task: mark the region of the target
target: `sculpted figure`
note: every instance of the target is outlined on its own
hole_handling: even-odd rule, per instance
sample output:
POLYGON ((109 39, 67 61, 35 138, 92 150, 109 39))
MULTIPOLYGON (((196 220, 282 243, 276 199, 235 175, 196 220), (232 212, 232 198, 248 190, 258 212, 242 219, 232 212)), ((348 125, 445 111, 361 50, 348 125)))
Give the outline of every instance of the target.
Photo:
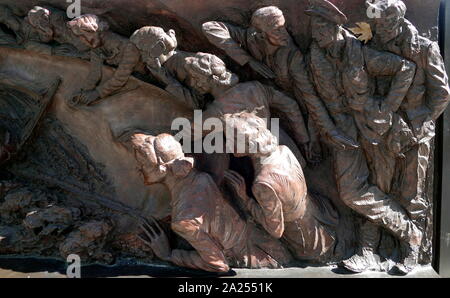
MULTIPOLYGON (((220 118, 227 114, 231 114, 246 111, 250 112, 257 111, 257 115, 262 118, 267 120, 271 119, 271 109, 278 111, 283 120, 285 120, 296 143, 306 156, 310 156, 309 151, 310 150, 309 143, 310 139, 299 106, 295 100, 278 91, 272 87, 267 86, 255 81, 240 83, 238 77, 227 69, 225 63, 216 56, 211 54, 197 53, 195 57, 186 58, 185 68, 188 73, 188 85, 201 94, 210 94, 214 97, 214 101, 208 105, 206 109, 203 113, 203 119, 214 118, 220 118)), ((281 140, 282 143, 287 140, 281 140)))
POLYGON ((60 55, 71 56, 85 59, 86 55, 83 51, 88 50, 81 43, 77 42, 76 38, 68 29, 66 25, 67 20, 65 12, 55 9, 36 6, 28 12, 27 16, 23 19, 13 14, 11 10, 5 6, 1 6, 0 22, 4 24, 16 34, 18 44, 23 46, 27 49, 50 55, 60 55), (60 44, 56 46, 47 45, 53 41, 60 44))
MULTIPOLYGON (((346 16, 333 4, 324 0, 316 0, 306 13, 311 15, 313 42, 309 61, 313 78, 319 95, 324 101, 337 127, 355 140, 367 137, 357 130, 361 126, 361 120, 366 108, 373 104, 374 83, 370 77, 383 76, 392 76, 393 80, 388 93, 379 108, 384 114, 391 115, 398 110, 412 82, 415 71, 415 64, 391 53, 379 52, 362 45, 358 40, 341 26, 346 22, 346 16)), ((365 155, 364 148, 353 148, 353 150, 334 150, 335 173, 340 197, 346 205, 367 219, 369 223, 361 228, 361 242, 366 242, 351 259, 343 263, 346 268, 358 272, 367 269, 374 261, 373 254, 379 239, 374 239, 373 225, 383 227, 401 241, 403 249, 401 262, 396 267, 403 272, 408 272, 414 268, 418 261, 418 254, 423 234, 396 199, 369 181, 370 173, 365 155)))
POLYGON ((68 27, 75 36, 86 46, 92 51, 91 63, 98 72, 92 78, 91 86, 97 86, 89 90, 84 90, 74 96, 74 103, 87 105, 116 93, 123 88, 134 71, 144 72, 142 63, 140 53, 136 46, 127 39, 109 30, 109 25, 104 21, 95 15, 82 15, 67 23, 68 27), (97 68, 102 66, 105 61, 108 65, 117 67, 112 78, 98 85, 97 84, 101 78, 101 68, 99 72, 97 68))
POLYGON ((320 147, 317 142, 316 127, 328 138, 340 146, 350 146, 353 142, 337 131, 334 124, 329 117, 321 117, 317 115, 327 113, 323 104, 316 94, 314 87, 308 77, 303 54, 295 44, 285 27, 285 19, 281 10, 273 6, 258 9, 252 16, 250 28, 246 29, 222 22, 208 22, 203 25, 203 32, 211 43, 222 49, 236 62, 240 65, 248 65, 265 78, 275 79, 276 84, 291 96, 295 98, 300 106, 305 117, 309 114, 313 121, 308 121, 307 125, 312 139, 310 145, 312 155, 309 160, 317 161, 320 157, 320 147))
POLYGON ((431 146, 430 142, 435 134, 435 122, 448 105, 450 92, 444 63, 437 44, 419 35, 417 29, 405 18, 406 6, 401 0, 390 1, 381 0, 376 2, 375 8, 380 13, 380 17, 373 20, 375 32, 374 38, 370 45, 375 48, 392 52, 416 63, 417 67, 413 82, 400 107, 399 113, 404 121, 412 128, 413 136, 417 139, 417 143, 410 150, 405 153, 405 157, 401 171, 401 176, 405 177, 399 189, 402 201, 411 218, 424 225, 429 205, 424 192, 429 163, 431 146))
POLYGON ((139 49, 143 61, 153 77, 165 86, 165 90, 172 94, 184 104, 193 109, 204 109, 205 103, 202 96, 194 91, 185 88, 188 77, 187 71, 185 69, 185 58, 195 56, 195 53, 186 52, 177 49, 178 44, 174 29, 166 32, 160 27, 147 26, 138 30, 131 36, 130 41, 139 49))
POLYGON ((278 268, 291 261, 291 256, 279 241, 275 240, 251 223, 243 220, 228 202, 224 198, 211 177, 207 174, 193 169, 193 160, 184 156, 181 145, 172 136, 165 134, 155 137, 142 134, 134 134, 130 140, 142 173, 145 184, 150 185, 157 183, 162 183, 167 186, 170 192, 170 204, 172 209, 171 224, 172 230, 191 244, 194 250, 171 249, 166 235, 156 222, 143 225, 147 237, 142 239, 151 247, 156 255, 163 260, 171 262, 179 266, 214 272, 229 272, 230 266, 256 268, 266 267, 273 268, 278 268))
POLYGON ((253 114, 245 113, 230 115, 225 115, 225 124, 238 133, 232 136, 226 135, 227 145, 234 144, 234 155, 238 157, 250 156, 255 173, 255 177, 251 188, 254 198, 248 196, 244 179, 237 172, 229 171, 224 175, 234 189, 236 194, 242 201, 242 205, 246 207, 253 218, 271 235, 277 239, 282 239, 288 246, 295 257, 301 260, 311 260, 315 261, 324 260, 332 253, 336 242, 335 229, 338 223, 338 215, 329 201, 318 197, 313 197, 308 193, 304 175, 301 166, 289 148, 285 146, 279 146, 276 138, 266 127, 265 121, 253 114), (245 150, 238 151, 239 134, 246 143, 245 150))

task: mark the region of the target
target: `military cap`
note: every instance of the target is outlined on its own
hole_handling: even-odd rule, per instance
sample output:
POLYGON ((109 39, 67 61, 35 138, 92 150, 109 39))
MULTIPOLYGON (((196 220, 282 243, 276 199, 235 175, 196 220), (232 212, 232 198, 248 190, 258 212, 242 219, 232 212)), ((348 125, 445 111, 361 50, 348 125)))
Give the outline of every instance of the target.
POLYGON ((310 8, 304 12, 311 16, 319 16, 331 22, 339 25, 343 25, 347 22, 347 18, 344 13, 341 12, 335 5, 330 2, 326 0, 310 0, 310 8))

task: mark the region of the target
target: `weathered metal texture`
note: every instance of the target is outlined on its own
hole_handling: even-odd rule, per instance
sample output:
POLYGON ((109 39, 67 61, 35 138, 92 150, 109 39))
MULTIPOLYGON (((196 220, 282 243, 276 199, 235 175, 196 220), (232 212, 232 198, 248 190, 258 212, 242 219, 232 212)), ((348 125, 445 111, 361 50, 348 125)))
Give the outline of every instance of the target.
MULTIPOLYGON (((160 218, 167 216, 166 190, 160 186, 149 188, 144 186, 138 174, 134 159, 126 149, 116 142, 115 138, 127 130, 138 128, 155 135, 161 132, 169 132, 171 119, 181 116, 189 116, 188 111, 173 104, 173 98, 162 90, 131 78, 124 90, 105 101, 89 108, 72 109, 67 103, 68 98, 77 90, 80 78, 87 77, 89 67, 87 63, 56 57, 48 57, 20 50, 0 48, 0 71, 15 76, 26 75, 28 80, 39 83, 43 68, 49 77, 58 76, 62 77, 62 85, 56 96, 51 112, 77 140, 87 147, 92 159, 105 166, 105 171, 112 182, 119 201, 129 206, 160 218)), ((226 2, 219 0, 182 1, 172 0, 163 1, 141 0, 130 1, 120 0, 102 1, 98 0, 82 0, 82 13, 93 13, 104 17, 111 25, 112 30, 128 37, 133 31, 145 25, 153 25, 176 29, 179 40, 180 49, 216 53, 223 57, 223 53, 209 43, 201 33, 201 23, 212 20, 220 20, 232 22, 243 26, 247 25, 251 14, 256 8, 269 5, 277 5, 285 12, 288 29, 303 50, 307 48, 310 42, 309 17, 304 14, 308 1, 289 0, 269 1, 256 1, 234 0, 226 2)), ((306 178, 311 190, 317 190, 330 197, 337 205, 343 219, 339 228, 338 234, 351 234, 344 231, 351 231, 354 224, 351 212, 340 202, 334 186, 331 161, 327 159, 319 168, 305 168, 306 178)), ((407 18, 418 27, 421 34, 433 40, 437 40, 437 16, 439 0, 420 1, 409 0, 407 18)), ((349 15, 349 26, 356 22, 367 20, 363 0, 334 0, 333 2, 349 15)), ((42 1, 26 0, 20 2, 9 0, 0 0, 0 4, 8 4, 22 15, 34 5, 49 5, 64 9, 70 4, 59 0, 42 1)), ((339 245, 350 250, 355 246, 353 235, 344 236, 339 245)), ((226 59, 231 69, 244 78, 248 78, 247 71, 226 59)), ((125 217, 118 225, 123 229, 129 227, 125 217)), ((105 68, 106 77, 111 76, 112 70, 105 68)))
MULTIPOLYGON (((450 185, 448 181, 450 174, 450 112, 447 110, 444 114, 442 153, 442 171, 440 179, 442 179, 442 189, 440 209, 442 209, 437 211, 441 214, 440 230, 439 265, 439 274, 443 277, 450 277, 450 217, 447 215, 450 214, 450 185)), ((443 12, 445 15, 444 49, 447 72, 450 68, 450 4, 446 2, 443 12)))
MULTIPOLYGON (((117 194, 117 200, 131 207, 139 209, 150 214, 157 214, 164 217, 168 203, 164 200, 166 190, 162 187, 158 186, 151 188, 144 186, 137 172, 133 156, 115 139, 128 129, 138 128, 153 133, 170 132, 172 118, 191 116, 185 108, 175 105, 171 96, 163 90, 135 79, 131 78, 124 90, 94 107, 73 109, 68 103, 71 94, 78 90, 80 78, 86 78, 89 70, 89 62, 54 56, 50 57, 27 51, 5 48, 0 48, 0 72, 8 74, 10 78, 25 77, 29 81, 46 86, 46 78, 41 75, 44 68, 48 77, 60 77, 62 82, 60 87, 54 98, 52 106, 49 111, 60 121, 73 137, 86 146, 93 160, 105 165, 105 172, 112 182, 117 194)), ((113 70, 105 67, 104 72, 108 77, 112 75, 113 70)), ((119 227, 126 227, 127 223, 119 223, 119 227)))
MULTIPOLYGON (((191 51, 213 52, 217 50, 212 46, 208 47, 208 43, 201 33, 201 24, 210 20, 227 20, 242 25, 248 23, 251 13, 257 8, 270 5, 276 5, 285 12, 286 16, 288 29, 293 35, 302 48, 306 48, 310 40, 309 27, 309 17, 303 13, 309 2, 305 0, 256 0, 252 1, 242 0, 232 0, 228 1, 216 0, 197 0, 193 1, 171 0, 84 0, 81 1, 82 13, 93 13, 105 17, 110 23, 113 30, 127 36, 131 35, 136 29, 149 24, 162 27, 175 29, 179 36, 181 48, 191 51)), ((437 24, 439 5, 440 0, 410 0, 406 1, 408 9, 407 16, 419 30, 421 34, 433 40, 437 40, 437 24)), ((350 25, 355 22, 367 20, 364 0, 332 0, 348 16, 350 25)), ((0 4, 6 4, 19 10, 22 15, 35 5, 49 5, 65 10, 70 4, 59 0, 24 0, 20 1, 10 0, 0 0, 0 4)))

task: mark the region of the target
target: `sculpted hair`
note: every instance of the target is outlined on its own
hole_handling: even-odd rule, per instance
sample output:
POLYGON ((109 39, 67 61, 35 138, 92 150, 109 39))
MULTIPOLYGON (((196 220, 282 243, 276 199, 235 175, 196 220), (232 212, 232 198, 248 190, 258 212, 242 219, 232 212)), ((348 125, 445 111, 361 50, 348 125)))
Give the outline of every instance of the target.
POLYGON ((135 134, 131 136, 129 144, 133 150, 136 159, 139 164, 153 168, 158 165, 158 160, 156 154, 154 150, 154 143, 155 137, 143 134, 135 134))
POLYGON ((399 0, 378 0, 374 6, 371 2, 367 1, 366 0, 366 5, 368 6, 372 6, 384 13, 384 14, 389 15, 394 14, 399 17, 404 18, 407 10, 407 8, 404 2, 399 0))
POLYGON ((161 41, 163 37, 166 33, 162 28, 153 26, 145 26, 135 31, 130 38, 130 40, 137 48, 141 50, 150 49, 154 47, 157 43, 161 41))
POLYGON ((267 28, 273 26, 278 19, 279 18, 284 17, 283 13, 278 7, 274 6, 270 6, 262 8, 261 8, 255 11, 252 16, 251 21, 251 25, 257 29, 263 31, 267 28))
POLYGON ((28 12, 27 17, 30 24, 35 27, 40 27, 41 23, 43 20, 47 22, 49 22, 50 11, 49 10, 39 6, 36 6, 28 12))
POLYGON ((152 176, 159 177, 166 174, 169 166, 176 177, 185 177, 192 170, 194 162, 193 158, 189 158, 184 155, 181 144, 170 134, 161 134, 156 137, 139 133, 133 135, 131 138, 131 145, 134 150, 135 157, 142 170, 152 176))
POLYGON ((87 14, 78 17, 67 23, 68 28, 70 28, 76 35, 80 35, 84 32, 104 32, 110 29, 108 23, 100 19, 97 15, 87 14))
POLYGON ((236 75, 227 70, 225 63, 221 59, 214 55, 206 53, 198 53, 193 57, 189 57, 185 59, 185 68, 189 73, 196 74, 212 79, 216 84, 223 86, 230 86, 234 85, 238 83, 238 79, 236 75))
POLYGON ((224 117, 225 125, 235 131, 231 138, 230 136, 226 136, 227 144, 235 144, 235 142, 245 138, 247 153, 259 153, 264 155, 269 154, 275 151, 279 145, 278 140, 267 128, 267 123, 254 113, 242 112, 243 113, 231 114, 226 114, 224 117))
POLYGON ((150 167, 154 167, 168 163, 176 159, 185 157, 181 145, 172 135, 166 134, 161 134, 156 137, 144 134, 137 133, 131 136, 131 144, 136 154, 138 161, 144 164, 150 165, 150 167))

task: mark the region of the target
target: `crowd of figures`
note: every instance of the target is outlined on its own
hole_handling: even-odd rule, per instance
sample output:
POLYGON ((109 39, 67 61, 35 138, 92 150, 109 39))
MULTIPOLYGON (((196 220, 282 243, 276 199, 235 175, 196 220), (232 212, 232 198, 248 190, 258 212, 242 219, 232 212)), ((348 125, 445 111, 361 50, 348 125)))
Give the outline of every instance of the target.
MULTIPOLYGON (((0 32, 1 45, 12 45, 45 54, 68 56, 90 61, 89 84, 69 99, 72 106, 90 106, 120 91, 132 75, 151 77, 180 103, 193 110, 202 110, 204 120, 215 116, 245 136, 246 148, 257 148, 257 153, 235 153, 236 157, 248 156, 255 172, 252 182, 226 166, 230 157, 225 154, 214 154, 207 159, 209 171, 194 169, 194 159, 184 154, 180 143, 170 134, 152 136, 138 131, 120 138, 135 154, 146 185, 161 183, 168 187, 171 197, 171 230, 191 244, 192 250, 172 249, 164 230, 156 219, 143 220, 141 238, 160 259, 185 267, 224 273, 232 267, 261 268, 280 268, 296 260, 327 263, 339 240, 335 230, 340 218, 331 201, 320 195, 309 192, 302 168, 307 164, 320 164, 324 145, 332 152, 335 179, 340 200, 362 218, 356 254, 340 264, 353 272, 363 272, 376 263, 381 231, 387 231, 400 242, 400 259, 392 269, 406 274, 417 266, 429 206, 425 189, 432 140, 435 134, 435 123, 450 101, 448 79, 437 44, 419 35, 415 27, 405 18, 406 6, 401 0, 367 2, 380 12, 379 18, 372 19, 373 39, 365 44, 344 27, 348 19, 335 5, 325 0, 311 0, 311 5, 305 13, 310 16, 313 41, 307 53, 302 53, 286 29, 283 11, 273 6, 260 8, 253 13, 249 29, 223 22, 212 21, 202 24, 202 30, 207 39, 241 67, 247 65, 262 77, 274 81, 273 87, 257 81, 241 82, 220 58, 211 54, 179 51, 175 31, 149 25, 138 30, 128 39, 111 31, 107 22, 95 15, 84 15, 68 21, 64 12, 52 8, 34 7, 25 18, 18 17, 6 7, 1 7, 0 20, 16 37, 0 32), (274 111, 284 124, 278 140, 270 131, 270 120, 274 111), (105 63, 116 68, 112 78, 102 79, 102 68, 105 63), (224 185, 231 189, 238 209, 221 193, 224 185)), ((10 132, 1 128, 1 161, 10 159, 20 142, 10 139, 10 132)), ((228 144, 237 144, 236 135, 223 134, 228 144)))

